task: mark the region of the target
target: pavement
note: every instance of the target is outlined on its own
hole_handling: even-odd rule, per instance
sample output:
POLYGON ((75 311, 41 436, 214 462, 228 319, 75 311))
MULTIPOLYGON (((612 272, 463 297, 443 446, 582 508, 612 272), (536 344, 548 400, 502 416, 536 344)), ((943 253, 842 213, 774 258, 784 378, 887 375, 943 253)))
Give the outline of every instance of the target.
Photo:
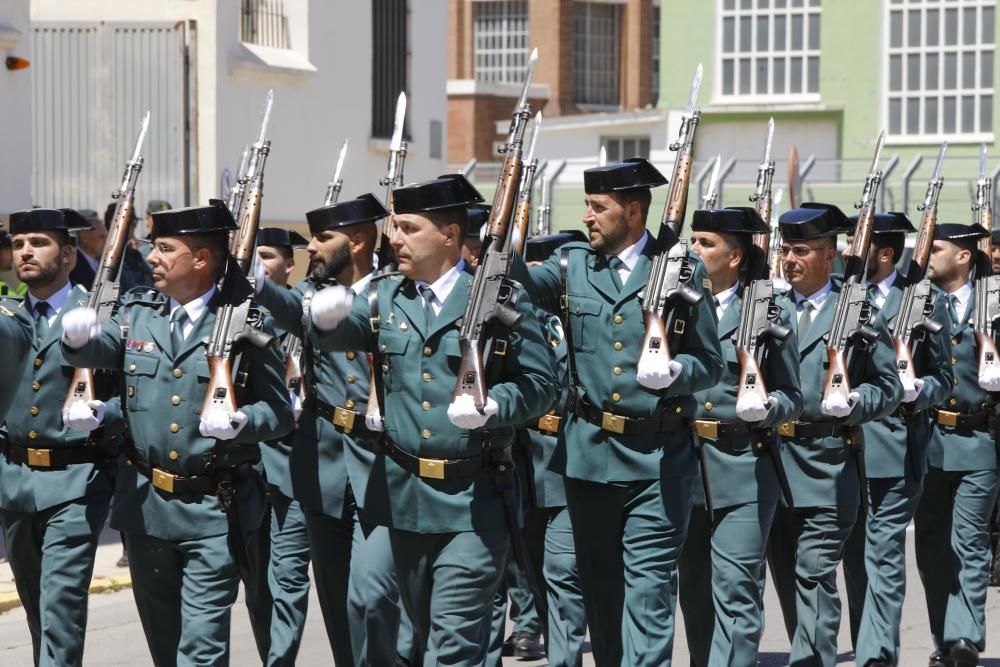
MULTIPOLYGON (((105 530, 98 549, 93 591, 104 593, 90 596, 84 666, 147 665, 151 662, 130 590, 121 590, 131 585, 127 568, 118 568, 116 563, 121 554, 121 546, 117 532, 105 530)), ((913 556, 911 532, 908 547, 908 585, 901 628, 901 667, 923 667, 932 649, 922 591, 913 556)), ((0 665, 7 667, 29 667, 32 663, 31 642, 23 610, 17 603, 10 604, 11 595, 16 599, 9 567, 4 562, 0 567, 0 606, 7 600, 6 612, 0 614, 0 665)), ((788 664, 788 644, 774 591, 769 583, 765 598, 766 620, 758 663, 762 667, 782 667, 788 664)), ((312 592, 303 642, 297 661, 299 665, 333 665, 316 595, 312 592)), ((259 664, 241 592, 232 617, 231 665, 259 664)), ((980 661, 981 667, 1000 667, 1000 588, 990 588, 987 603, 987 648, 980 661)), ((839 638, 838 665, 855 666, 851 649, 845 602, 839 638)), ((684 625, 681 617, 676 631, 673 665, 685 667, 689 664, 684 625)), ((544 667, 545 661, 522 661, 505 657, 503 667, 544 667)), ((595 663, 588 644, 583 663, 584 667, 592 667, 595 663)), ((845 590, 841 579, 840 590, 845 590)))

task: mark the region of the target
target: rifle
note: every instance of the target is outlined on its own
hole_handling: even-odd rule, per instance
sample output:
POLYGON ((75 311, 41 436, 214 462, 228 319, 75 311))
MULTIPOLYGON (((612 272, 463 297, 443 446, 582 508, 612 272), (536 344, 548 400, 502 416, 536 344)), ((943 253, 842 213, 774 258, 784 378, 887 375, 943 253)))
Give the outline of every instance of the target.
POLYGON ((905 286, 899 310, 891 332, 895 351, 897 372, 904 387, 913 387, 916 378, 912 353, 916 343, 926 340, 926 333, 937 334, 943 326, 929 317, 933 311, 930 282, 925 276, 928 264, 938 212, 938 201, 943 183, 941 170, 947 146, 945 141, 941 146, 933 174, 928 184, 924 200, 919 209, 922 213, 919 231, 905 279, 905 286))
MULTIPOLYGON (((682 118, 677 140, 668 147, 676 153, 668 196, 655 244, 656 248, 647 285, 640 296, 646 331, 638 363, 652 363, 656 357, 668 363, 671 358, 664 319, 669 303, 680 301, 690 306, 698 303, 703 296, 688 285, 692 275, 687 259, 687 242, 679 237, 686 212, 687 196, 693 158, 693 141, 700 119, 700 112, 695 108, 702 77, 702 67, 700 63, 693 78, 689 102, 682 118)), ((681 326, 679 320, 674 326, 681 326)))
POLYGON ((790 149, 788 160, 788 168, 789 172, 788 177, 789 210, 796 208, 799 202, 800 174, 797 147, 793 145, 790 149))
POLYGON ((288 392, 298 396, 303 402, 306 397, 306 388, 303 379, 303 374, 301 366, 301 357, 303 346, 302 341, 299 337, 289 334, 285 340, 285 350, 286 372, 285 379, 288 392))
POLYGON ((562 160, 552 171, 552 173, 543 175, 541 186, 541 200, 538 211, 535 235, 540 236, 546 236, 551 234, 552 204, 552 189, 556 181, 566 165, 566 161, 562 160))
POLYGON ((781 256, 780 252, 781 244, 781 237, 778 231, 777 219, 782 198, 784 193, 783 189, 779 187, 775 192, 773 197, 772 208, 770 212, 771 219, 770 232, 770 243, 767 249, 767 259, 768 275, 773 279, 783 279, 783 274, 781 256))
POLYGON ((237 216, 242 206, 248 176, 247 173, 251 151, 251 145, 244 146, 239 168, 237 172, 236 183, 231 190, 227 202, 227 207, 234 218, 237 216))
POLYGON ((709 181, 709 185, 706 194, 702 197, 704 208, 708 209, 712 209, 716 207, 718 200, 718 180, 721 163, 721 154, 717 154, 709 181))
POLYGON ((337 202, 343 185, 342 172, 349 140, 345 139, 340 150, 334 174, 328 185, 324 200, 324 206, 328 206, 337 202))
POLYGON ((383 248, 383 239, 390 239, 395 225, 394 217, 393 190, 402 184, 405 160, 408 148, 408 144, 402 140, 407 103, 406 92, 401 92, 397 100, 393 134, 391 140, 386 174, 380 181, 380 185, 386 187, 385 203, 390 215, 384 219, 382 233, 377 236, 374 252, 379 259, 379 274, 383 275, 395 270, 395 265, 389 248, 383 248))
MULTIPOLYGON (((140 154, 148 128, 150 114, 148 110, 142 121, 139 135, 131 159, 126 163, 120 187, 111 197, 117 201, 114 215, 108 230, 107 238, 88 299, 87 306, 96 311, 98 323, 102 325, 109 320, 118 306, 121 268, 128 242, 131 237, 134 224, 134 199, 136 184, 144 162, 140 154)), ((74 402, 95 400, 94 374, 92 369, 76 368, 63 404, 67 410, 74 402)))
POLYGON ((246 182, 249 187, 244 193, 238 219, 238 228, 234 234, 220 290, 221 301, 206 352, 209 368, 210 378, 202 409, 202 416, 212 409, 222 409, 227 415, 237 411, 233 372, 240 367, 235 349, 236 343, 244 339, 258 348, 264 348, 274 338, 260 330, 263 314, 253 304, 254 293, 253 278, 246 276, 256 256, 256 239, 259 223, 263 184, 264 167, 270 150, 270 141, 265 138, 273 101, 273 91, 269 91, 258 138, 251 147, 246 182))
POLYGON ((508 235, 508 242, 504 245, 509 252, 514 244, 515 237, 517 242, 514 251, 523 255, 524 244, 529 233, 534 176, 538 167, 538 161, 535 155, 535 150, 542 120, 541 110, 535 116, 532 136, 522 175, 514 219, 514 228, 517 233, 508 235))
POLYGON ((993 335, 994 324, 1000 317, 1000 275, 992 275, 992 228, 993 224, 991 190, 993 180, 986 175, 986 145, 981 145, 979 164, 979 177, 976 190, 976 199, 973 209, 975 222, 989 232, 977 242, 979 254, 976 270, 974 330, 979 352, 979 376, 1000 374, 1000 361, 993 335))

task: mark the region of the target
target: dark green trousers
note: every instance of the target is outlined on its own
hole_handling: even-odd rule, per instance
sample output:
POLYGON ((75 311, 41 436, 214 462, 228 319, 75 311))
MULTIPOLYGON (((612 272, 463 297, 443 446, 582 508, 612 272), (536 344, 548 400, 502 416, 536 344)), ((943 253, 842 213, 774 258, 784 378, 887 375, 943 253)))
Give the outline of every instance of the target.
POLYGON ((0 510, 7 556, 27 619, 33 645, 35 665, 69 666, 82 664, 87 617, 87 600, 98 540, 109 509, 109 495, 101 494, 68 502, 37 513, 23 513, 0 510))
POLYGON ((846 541, 857 518, 857 505, 842 507, 779 508, 772 528, 767 551, 772 577, 779 595, 787 629, 791 638, 790 667, 834 667, 837 659, 837 638, 841 617, 841 605, 837 587, 836 570, 843 557, 846 541))
POLYGON ((617 484, 594 483, 566 478, 566 493, 573 529, 577 560, 595 661, 600 665, 667 667, 671 666, 677 590, 677 563, 685 537, 692 500, 692 479, 651 480, 617 484))
POLYGON ((847 542, 843 565, 856 663, 860 665, 876 660, 895 665, 898 661, 900 644, 900 625, 906 585, 906 531, 916 509, 922 486, 920 482, 908 481, 904 477, 868 480, 869 495, 867 516, 861 514, 847 542))
POLYGON ((510 539, 506 531, 493 531, 423 534, 389 528, 389 534, 393 557, 396 565, 401 600, 413 624, 415 642, 421 649, 423 665, 486 665, 491 638, 494 598, 504 571, 510 547, 510 539))
POLYGON ((336 518, 303 507, 310 547, 310 553, 317 594, 336 665, 351 665, 354 658, 352 647, 347 605, 354 523, 353 509, 347 518, 336 518))
POLYGON ((154 664, 161 666, 179 665, 199 665, 224 666, 229 664, 229 650, 231 609, 236 600, 240 576, 238 566, 232 555, 228 534, 183 541, 172 541, 126 532, 125 537, 136 605, 154 664))
POLYGON ((985 649, 985 612, 990 554, 988 527, 991 513, 998 491, 998 475, 996 470, 950 472, 930 467, 924 481, 924 489, 915 514, 915 543, 918 569, 924 586, 931 632, 936 646, 946 650, 953 642, 963 638, 975 644, 981 651, 985 649))

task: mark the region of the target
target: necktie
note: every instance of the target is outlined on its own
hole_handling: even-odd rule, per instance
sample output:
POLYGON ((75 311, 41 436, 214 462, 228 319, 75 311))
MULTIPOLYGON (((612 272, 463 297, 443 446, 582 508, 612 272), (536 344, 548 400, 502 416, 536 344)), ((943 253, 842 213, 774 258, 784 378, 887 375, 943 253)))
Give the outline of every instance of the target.
POLYGON ((948 311, 951 321, 952 328, 957 329, 959 325, 959 319, 957 311, 957 297, 954 295, 947 295, 947 305, 948 311))
POLYGON ((429 285, 424 285, 420 287, 420 293, 424 303, 424 312, 426 325, 429 329, 434 320, 436 315, 433 307, 434 293, 432 289, 429 285))
POLYGON ((715 311, 717 316, 717 320, 721 320, 722 313, 721 310, 721 303, 719 299, 715 294, 712 298, 713 302, 715 311))
POLYGON ((625 263, 617 256, 608 257, 608 264, 611 271, 611 277, 617 289, 620 291, 623 287, 620 275, 619 274, 619 270, 625 263))
POLYGON ((799 316, 798 321, 798 339, 802 340, 808 331, 812 321, 812 311, 814 307, 811 301, 803 300, 800 304, 802 307, 802 311, 799 316))
POLYGON ((177 307, 170 316, 171 328, 171 338, 173 353, 175 357, 179 354, 183 345, 185 337, 184 332, 184 323, 188 321, 189 317, 186 311, 183 307, 177 307))
POLYGON ((50 304, 45 301, 39 301, 34 306, 36 322, 35 331, 39 341, 43 340, 46 336, 49 330, 49 316, 50 304))

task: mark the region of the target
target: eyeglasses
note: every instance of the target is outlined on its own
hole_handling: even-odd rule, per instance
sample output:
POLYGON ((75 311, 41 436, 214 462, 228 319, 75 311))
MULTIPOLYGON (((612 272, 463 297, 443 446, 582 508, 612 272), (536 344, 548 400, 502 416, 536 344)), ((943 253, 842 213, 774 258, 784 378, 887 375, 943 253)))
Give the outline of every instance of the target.
POLYGON ((793 254, 796 258, 806 258, 810 253, 828 249, 826 248, 819 248, 803 245, 790 246, 784 245, 779 250, 780 257, 786 257, 789 253, 793 254))

